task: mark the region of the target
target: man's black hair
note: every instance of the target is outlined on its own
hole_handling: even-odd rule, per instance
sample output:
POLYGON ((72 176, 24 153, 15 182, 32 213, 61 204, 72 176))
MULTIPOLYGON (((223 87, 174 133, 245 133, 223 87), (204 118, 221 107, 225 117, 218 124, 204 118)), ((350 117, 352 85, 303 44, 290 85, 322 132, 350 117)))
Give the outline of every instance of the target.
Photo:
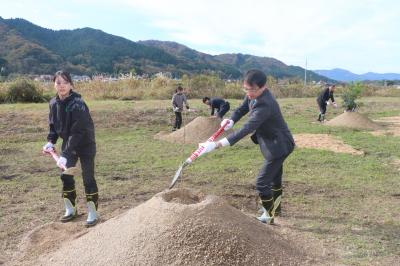
POLYGON ((210 98, 208 97, 203 97, 202 102, 205 103, 207 103, 205 102, 210 100, 210 98))
POLYGON ((251 69, 253 70, 249 70, 245 75, 244 79, 245 83, 246 83, 252 86, 255 85, 256 85, 261 88, 262 87, 266 84, 266 76, 262 71, 255 69, 251 69))

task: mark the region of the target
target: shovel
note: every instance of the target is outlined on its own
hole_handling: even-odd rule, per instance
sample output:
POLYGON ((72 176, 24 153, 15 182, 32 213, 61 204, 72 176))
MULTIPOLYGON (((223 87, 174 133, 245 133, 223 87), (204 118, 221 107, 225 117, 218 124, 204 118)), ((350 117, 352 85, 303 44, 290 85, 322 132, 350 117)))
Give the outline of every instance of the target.
MULTIPOLYGON (((63 174, 69 175, 73 175, 77 174, 79 170, 78 169, 77 167, 73 167, 67 168, 67 167, 63 165, 62 164, 60 168, 63 172, 63 174)), ((49 153, 57 163, 59 157, 55 151, 53 150, 51 150, 46 153, 49 153)))
MULTIPOLYGON (((199 157, 204 148, 203 146, 200 146, 197 150, 192 153, 189 158, 186 159, 180 166, 176 172, 170 185, 169 188, 170 190, 175 185, 181 174, 183 169, 184 168, 190 164, 198 157, 199 157)), ((223 132, 225 127, 228 123, 228 121, 225 122, 225 123, 221 125, 221 127, 206 141, 212 142, 220 136, 223 132)))

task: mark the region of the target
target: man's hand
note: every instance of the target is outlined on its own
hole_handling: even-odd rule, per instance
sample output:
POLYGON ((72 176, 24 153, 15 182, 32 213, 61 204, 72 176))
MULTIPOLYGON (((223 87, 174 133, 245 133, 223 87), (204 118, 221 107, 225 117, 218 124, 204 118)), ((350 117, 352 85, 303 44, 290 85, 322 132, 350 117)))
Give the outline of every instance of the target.
POLYGON ((215 142, 211 142, 207 141, 208 142, 200 143, 199 144, 199 148, 202 147, 204 147, 202 151, 200 152, 199 156, 201 156, 212 151, 216 148, 216 144, 215 142))
POLYGON ((337 108, 338 107, 336 103, 336 102, 331 103, 333 104, 334 108, 337 108))
POLYGON ((55 150, 54 145, 52 142, 49 142, 45 144, 42 148, 42 152, 45 153, 50 153, 48 152, 53 151, 55 150))
POLYGON ((220 125, 221 126, 223 126, 224 122, 225 124, 227 120, 228 121, 225 127, 224 128, 225 132, 226 131, 230 129, 234 126, 234 121, 230 119, 223 119, 223 120, 220 125))
POLYGON ((59 156, 59 158, 56 164, 57 164, 57 166, 64 169, 65 167, 66 169, 67 160, 66 158, 61 156, 60 158, 59 156))

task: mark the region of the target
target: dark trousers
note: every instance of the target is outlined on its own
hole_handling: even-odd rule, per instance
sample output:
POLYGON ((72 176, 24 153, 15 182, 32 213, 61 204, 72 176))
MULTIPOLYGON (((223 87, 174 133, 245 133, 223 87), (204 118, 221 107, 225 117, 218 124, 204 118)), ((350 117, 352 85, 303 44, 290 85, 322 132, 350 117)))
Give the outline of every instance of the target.
POLYGON ((326 103, 322 103, 318 102, 318 104, 320 112, 319 116, 318 121, 320 121, 324 120, 325 112, 326 114, 327 105, 326 103))
MULTIPOLYGON (((96 181, 94 175, 94 163, 95 155, 83 155, 78 157, 76 154, 67 158, 67 162, 66 166, 67 168, 75 166, 79 157, 81 165, 83 181, 85 189, 85 193, 88 194, 98 193, 98 189, 96 181)), ((62 174, 61 177, 63 184, 63 191, 70 191, 75 190, 75 183, 74 176, 62 174)))
POLYGON ((256 189, 260 197, 260 198, 264 199, 268 198, 272 198, 272 188, 281 188, 282 184, 283 161, 288 157, 286 156, 276 159, 269 160, 265 160, 264 164, 261 169, 256 179, 256 189))
POLYGON ((180 128, 182 124, 182 113, 180 112, 175 112, 175 121, 174 128, 176 129, 180 129, 180 128))
POLYGON ((229 102, 227 102, 221 106, 219 112, 218 110, 217 117, 218 117, 222 119, 225 114, 230 110, 230 106, 229 102))

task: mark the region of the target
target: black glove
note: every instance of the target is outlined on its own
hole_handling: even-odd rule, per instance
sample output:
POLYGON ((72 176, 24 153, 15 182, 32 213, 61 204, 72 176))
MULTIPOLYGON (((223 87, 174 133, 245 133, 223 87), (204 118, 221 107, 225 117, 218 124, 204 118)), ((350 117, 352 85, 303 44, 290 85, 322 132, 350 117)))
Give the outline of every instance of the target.
POLYGON ((185 106, 187 107, 185 108, 190 109, 188 105, 185 106))

